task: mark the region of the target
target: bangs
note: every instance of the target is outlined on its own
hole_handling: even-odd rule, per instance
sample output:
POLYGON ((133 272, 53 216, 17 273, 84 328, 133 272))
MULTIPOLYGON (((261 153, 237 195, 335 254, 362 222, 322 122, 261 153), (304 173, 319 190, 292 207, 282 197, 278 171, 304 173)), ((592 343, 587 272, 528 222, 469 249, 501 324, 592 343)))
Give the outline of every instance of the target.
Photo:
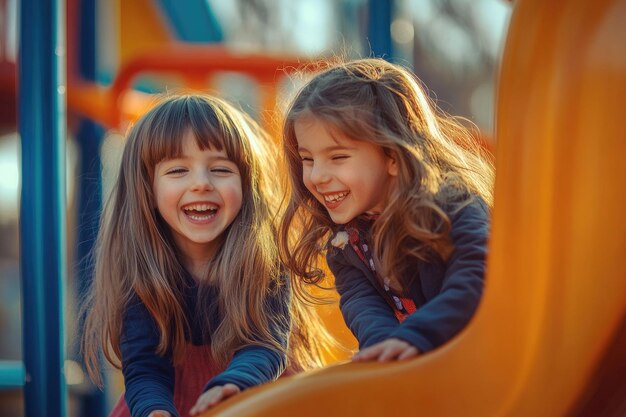
POLYGON ((295 133, 295 121, 300 120, 306 123, 309 121, 318 121, 324 125, 332 139, 336 142, 341 138, 345 138, 356 141, 372 140, 378 136, 378 126, 379 124, 373 111, 364 105, 358 106, 343 106, 332 103, 327 103, 320 105, 307 103, 307 107, 299 111, 292 111, 288 116, 289 125, 286 127, 289 129, 288 136, 290 147, 293 148, 294 155, 299 159, 299 155, 297 152, 297 141, 295 133))
POLYGON ((207 98, 195 96, 184 96, 168 99, 150 111, 144 120, 143 126, 138 126, 137 135, 143 136, 142 161, 150 170, 161 161, 182 156, 183 143, 182 139, 188 132, 192 133, 198 147, 202 150, 211 148, 220 151, 224 150, 228 158, 239 165, 241 159, 243 140, 237 127, 242 121, 238 123, 229 116, 229 110, 219 101, 211 101, 207 98))

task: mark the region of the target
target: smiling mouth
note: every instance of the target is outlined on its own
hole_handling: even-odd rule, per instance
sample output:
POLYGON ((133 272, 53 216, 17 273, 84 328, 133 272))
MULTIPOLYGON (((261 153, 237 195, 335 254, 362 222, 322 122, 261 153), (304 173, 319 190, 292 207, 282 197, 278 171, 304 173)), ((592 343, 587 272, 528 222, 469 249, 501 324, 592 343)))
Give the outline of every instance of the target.
POLYGON ((344 200, 345 198, 349 193, 348 191, 344 191, 344 192, 335 193, 323 194, 324 201, 327 203, 335 204, 340 202, 344 200))
POLYGON ((205 221, 210 219, 214 217, 218 211, 219 207, 215 205, 203 203, 204 204, 195 204, 184 207, 183 210, 187 217, 194 221, 205 221))

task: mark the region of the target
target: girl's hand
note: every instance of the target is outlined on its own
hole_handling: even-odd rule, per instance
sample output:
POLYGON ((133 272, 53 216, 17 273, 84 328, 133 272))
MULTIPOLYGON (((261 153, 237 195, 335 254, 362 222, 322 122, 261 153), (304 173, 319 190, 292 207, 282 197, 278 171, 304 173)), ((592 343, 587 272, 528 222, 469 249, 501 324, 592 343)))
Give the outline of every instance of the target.
POLYGON ((373 361, 386 362, 390 361, 410 359, 416 356, 420 353, 417 348, 402 340, 395 338, 390 338, 362 350, 352 357, 352 362, 373 361))
POLYGON ((240 388, 233 384, 228 383, 222 386, 216 386, 203 393, 198 399, 195 405, 190 409, 190 415, 193 416, 200 414, 221 401, 226 399, 240 392, 240 388))
POLYGON ((169 412, 160 410, 154 410, 147 416, 150 417, 171 417, 171 415, 169 412))

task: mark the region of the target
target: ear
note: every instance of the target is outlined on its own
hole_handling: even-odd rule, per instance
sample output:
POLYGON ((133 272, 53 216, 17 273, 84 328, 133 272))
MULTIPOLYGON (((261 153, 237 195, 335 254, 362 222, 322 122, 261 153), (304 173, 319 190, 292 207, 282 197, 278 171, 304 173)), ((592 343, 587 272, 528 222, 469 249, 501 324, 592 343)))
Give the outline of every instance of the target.
POLYGON ((387 165, 388 173, 389 175, 394 177, 398 176, 398 165, 396 156, 394 152, 390 152, 387 156, 387 165))

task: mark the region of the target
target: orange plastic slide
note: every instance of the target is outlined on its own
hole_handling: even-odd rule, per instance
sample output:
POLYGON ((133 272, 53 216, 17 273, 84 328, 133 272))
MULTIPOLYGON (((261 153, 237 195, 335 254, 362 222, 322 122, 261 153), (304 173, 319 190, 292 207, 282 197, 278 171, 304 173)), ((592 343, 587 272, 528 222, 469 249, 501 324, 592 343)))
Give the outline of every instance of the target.
POLYGON ((497 185, 486 289, 481 307, 468 327, 447 346, 411 361, 391 364, 347 364, 287 379, 250 390, 222 404, 204 416, 321 416, 328 417, 361 416, 511 416, 616 415, 626 397, 624 385, 611 386, 603 381, 603 370, 622 365, 612 360, 624 361, 626 322, 626 173, 624 125, 624 102, 626 98, 626 55, 622 46, 626 35, 626 0, 572 0, 565 2, 548 2, 541 0, 521 0, 515 3, 501 69, 497 110, 497 185), (606 398, 618 401, 612 411, 598 413, 589 408, 600 386, 611 390, 606 398))

